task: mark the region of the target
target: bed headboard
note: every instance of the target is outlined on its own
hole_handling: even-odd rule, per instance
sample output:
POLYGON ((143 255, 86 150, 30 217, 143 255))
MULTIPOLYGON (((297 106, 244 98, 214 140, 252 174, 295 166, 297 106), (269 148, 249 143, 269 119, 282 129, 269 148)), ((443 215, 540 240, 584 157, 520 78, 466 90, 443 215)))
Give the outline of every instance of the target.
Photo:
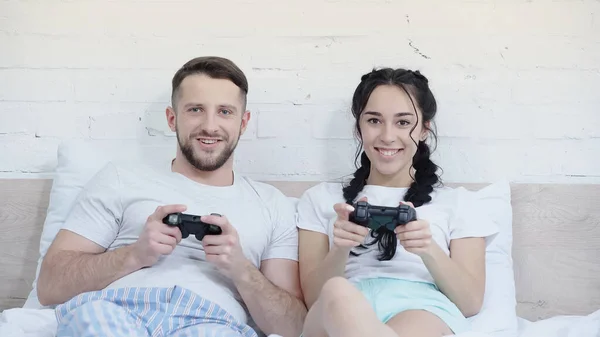
MULTIPOLYGON (((513 225, 514 237, 513 253, 518 304, 517 312, 520 317, 535 320, 563 314, 584 315, 600 309, 600 185, 512 184, 513 225)), ((51 180, 0 180, 0 270, 0 310, 22 306, 29 293, 35 273, 38 256, 38 246, 52 184, 51 180)), ((269 182, 289 196, 297 196, 317 182, 269 182)), ((471 190, 484 186, 475 184, 460 184, 471 190)))

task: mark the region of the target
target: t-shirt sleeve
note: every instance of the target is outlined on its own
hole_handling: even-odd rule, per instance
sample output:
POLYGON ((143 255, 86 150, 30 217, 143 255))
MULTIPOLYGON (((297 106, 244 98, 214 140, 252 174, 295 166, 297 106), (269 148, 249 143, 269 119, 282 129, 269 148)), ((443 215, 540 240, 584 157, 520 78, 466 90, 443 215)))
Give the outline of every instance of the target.
POLYGON ((109 163, 92 177, 88 183, 84 186, 65 221, 61 229, 68 230, 84 237, 107 249, 113 242, 119 232, 122 214, 122 206, 120 200, 120 184, 117 170, 115 166, 109 163))
POLYGON ((271 241, 265 253, 261 260, 273 259, 277 258, 284 259, 298 260, 298 236, 297 229, 295 225, 295 213, 296 215, 295 201, 279 192, 273 202, 268 202, 274 222, 273 226, 274 228, 271 241))
POLYGON ((455 216, 450 225, 450 240, 471 237, 482 237, 489 240, 495 236, 499 231, 499 229, 489 212, 486 211, 486 206, 483 200, 474 192, 459 187, 457 191, 457 203, 455 216))
POLYGON ((328 235, 328 214, 324 212, 323 207, 329 207, 333 211, 334 204, 325 198, 326 186, 324 185, 317 185, 304 193, 298 201, 297 210, 297 217, 296 224, 299 229, 313 231, 328 235))

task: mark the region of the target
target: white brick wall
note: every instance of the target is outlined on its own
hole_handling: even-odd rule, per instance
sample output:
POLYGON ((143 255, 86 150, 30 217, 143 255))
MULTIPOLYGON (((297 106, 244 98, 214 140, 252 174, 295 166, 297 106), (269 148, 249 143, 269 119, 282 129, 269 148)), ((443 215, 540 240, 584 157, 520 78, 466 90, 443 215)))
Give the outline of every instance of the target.
POLYGON ((320 0, 138 1, 134 0, 42 1, 0 0, 0 177, 50 177, 56 161, 56 147, 66 138, 119 139, 163 144, 176 142, 165 121, 164 112, 170 96, 170 79, 178 67, 192 57, 211 54, 229 57, 243 68, 250 80, 249 106, 253 116, 235 159, 239 170, 260 179, 308 180, 334 178, 353 173, 354 144, 349 103, 360 76, 374 66, 404 66, 422 70, 429 78, 439 103, 438 128, 440 138, 435 157, 444 170, 444 181, 482 182, 503 178, 524 182, 600 183, 600 0, 436 0, 416 1, 376 0, 320 0))

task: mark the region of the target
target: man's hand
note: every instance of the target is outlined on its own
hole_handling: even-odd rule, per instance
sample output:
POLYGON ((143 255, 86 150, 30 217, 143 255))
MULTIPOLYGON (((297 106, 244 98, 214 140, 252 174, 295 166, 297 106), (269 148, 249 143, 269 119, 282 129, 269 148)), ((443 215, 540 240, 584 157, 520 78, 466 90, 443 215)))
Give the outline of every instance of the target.
POLYGON ((172 253, 176 246, 182 240, 180 230, 176 227, 167 225, 162 222, 163 218, 171 213, 184 212, 187 206, 181 205, 158 206, 154 213, 149 216, 147 220, 144 228, 137 241, 132 244, 132 253, 135 263, 138 263, 140 268, 147 267, 154 265, 162 255, 168 255, 172 253))
POLYGON ((206 256, 206 260, 214 265, 225 275, 234 281, 240 279, 247 270, 247 267, 250 262, 244 255, 239 241, 239 237, 236 230, 225 216, 210 215, 200 218, 204 222, 219 226, 223 233, 219 235, 205 235, 202 242, 206 256))

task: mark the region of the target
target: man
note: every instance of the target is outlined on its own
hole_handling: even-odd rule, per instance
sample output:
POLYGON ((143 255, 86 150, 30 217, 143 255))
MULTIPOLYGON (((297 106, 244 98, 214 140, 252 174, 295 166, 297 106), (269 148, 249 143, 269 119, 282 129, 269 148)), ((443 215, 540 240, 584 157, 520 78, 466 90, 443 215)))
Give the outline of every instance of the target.
POLYGON ((38 282, 38 296, 42 305, 57 305, 58 336, 177 336, 257 336, 248 323, 251 319, 263 333, 299 337, 306 312, 299 285, 297 258, 297 231, 295 225, 295 206, 274 187, 237 175, 233 169, 233 153, 250 119, 250 112, 246 110, 247 80, 243 72, 229 60, 217 57, 200 57, 187 62, 175 75, 172 82, 172 107, 167 108, 166 115, 169 126, 177 135, 178 144, 175 158, 165 172, 144 167, 128 167, 109 164, 88 183, 44 258, 38 282), (219 226, 222 233, 207 235, 200 241, 193 235, 183 239, 180 229, 162 222, 170 214, 179 212, 200 215, 203 222, 219 226))

